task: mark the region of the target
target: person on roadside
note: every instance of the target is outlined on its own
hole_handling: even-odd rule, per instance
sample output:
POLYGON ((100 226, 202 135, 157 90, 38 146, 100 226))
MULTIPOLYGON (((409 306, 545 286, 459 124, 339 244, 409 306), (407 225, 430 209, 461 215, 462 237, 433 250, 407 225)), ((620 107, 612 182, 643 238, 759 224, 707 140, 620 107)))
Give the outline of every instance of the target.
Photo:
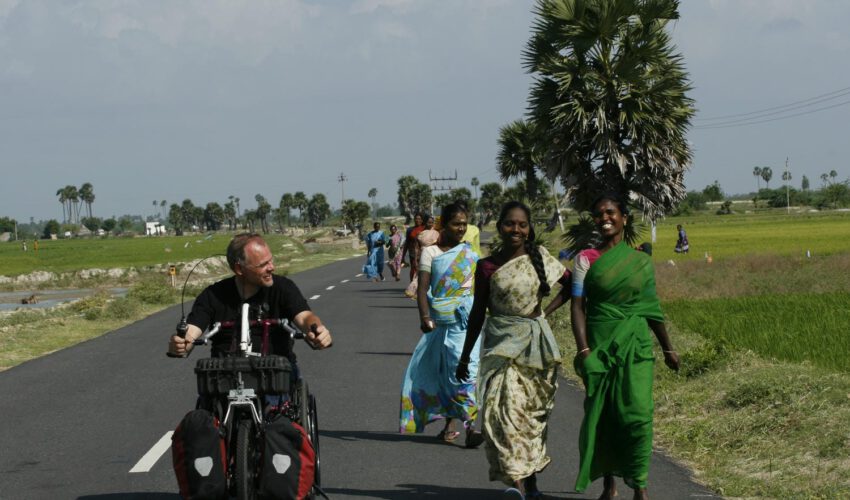
POLYGON ((484 436, 490 480, 499 480, 511 487, 507 492, 530 498, 540 497, 536 475, 551 462, 546 450, 547 426, 558 384, 559 367, 562 358, 546 317, 569 299, 570 272, 543 247, 536 244, 530 209, 520 201, 510 201, 503 206, 496 225, 499 241, 490 256, 479 261, 476 272, 474 299, 463 350, 455 373, 459 381, 475 375, 476 349, 483 326, 483 355, 478 373, 478 382, 483 388, 481 426, 484 436), (542 302, 557 281, 563 288, 543 311, 542 302), (490 314, 485 323, 485 313, 489 309, 490 314))
MULTIPOLYGON (((472 284, 478 256, 467 243, 461 241, 467 227, 468 214, 462 205, 450 204, 443 208, 441 218, 444 226, 437 243, 423 248, 420 254, 417 298, 422 336, 414 351, 403 379, 400 414, 400 432, 423 432, 426 425, 440 419, 445 419, 444 427, 437 436, 440 441, 453 442, 462 434, 453 422, 460 421, 466 429, 466 446, 472 448, 481 444, 482 435, 474 430, 473 424, 478 410, 475 379, 478 343, 470 347, 470 352, 474 352, 476 362, 468 363, 473 376, 467 381, 460 381, 455 374, 464 342, 470 308, 472 304, 472 284)), ((424 230, 418 237, 428 236, 431 230, 424 230)))
POLYGON ((417 269, 416 266, 416 238, 421 231, 425 229, 424 225, 425 217, 421 212, 414 215, 414 224, 407 229, 405 236, 401 259, 403 263, 406 255, 409 260, 409 265, 410 269, 409 273, 411 282, 416 276, 417 269))
POLYGON ((376 282, 384 280, 383 272, 385 260, 384 253, 384 247, 387 243, 388 239, 382 230, 380 222, 373 223, 373 231, 369 232, 365 238, 367 260, 362 272, 366 274, 367 278, 376 282))
POLYGON ((410 258, 412 263, 411 265, 416 267, 417 271, 417 275, 413 277, 412 281, 405 290, 405 295, 410 298, 415 300, 418 287, 418 264, 423 248, 436 243, 440 235, 440 231, 435 229, 435 218, 427 214, 423 215, 424 222, 421 230, 416 234, 415 241, 413 245, 414 253, 410 258))
MULTIPOLYGON (((305 340, 313 349, 325 349, 332 345, 331 333, 316 314, 312 312, 296 284, 288 278, 274 274, 275 268, 271 251, 261 235, 253 233, 242 233, 233 237, 226 250, 227 261, 234 275, 210 285, 197 297, 187 318, 188 328, 184 336, 174 335, 169 339, 168 352, 172 355, 185 358, 192 349, 194 340, 215 322, 235 320, 239 317, 242 303, 247 303, 270 318, 287 318, 305 333, 305 340), (315 324, 315 332, 310 330, 315 324)), ((293 342, 288 334, 276 331, 270 337, 271 353, 286 356, 294 363, 293 342)), ((231 337, 221 334, 212 338, 211 356, 216 357, 224 356, 231 347, 231 337)))
POLYGON ((678 235, 676 245, 674 249, 676 253, 689 253, 689 242, 686 233, 681 225, 677 225, 677 231, 678 235))
POLYGON ((647 499, 647 476, 652 449, 654 356, 651 330, 661 346, 665 363, 670 369, 679 370, 679 360, 667 333, 655 286, 654 270, 651 258, 644 252, 634 251, 624 240, 624 230, 629 214, 628 208, 619 195, 610 193, 598 197, 592 205, 592 217, 601 236, 601 243, 594 248, 581 251, 575 258, 572 285, 571 323, 577 349, 574 367, 583 380, 586 391, 584 414, 579 441, 580 467, 574 488, 581 493, 596 479, 604 477, 604 490, 601 499, 608 500, 617 495, 614 476, 621 476, 634 491, 633 499, 647 499))
POLYGON ((399 281, 402 264, 402 252, 401 248, 403 244, 403 238, 396 225, 392 224, 390 227, 390 234, 387 243, 388 265, 395 281, 399 281))

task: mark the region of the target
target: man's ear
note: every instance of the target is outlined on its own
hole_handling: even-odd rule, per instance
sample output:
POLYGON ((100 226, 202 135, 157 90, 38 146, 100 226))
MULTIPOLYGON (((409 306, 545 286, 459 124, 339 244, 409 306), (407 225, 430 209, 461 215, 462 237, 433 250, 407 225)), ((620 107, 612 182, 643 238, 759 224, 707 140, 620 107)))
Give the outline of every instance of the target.
POLYGON ((234 274, 241 277, 244 273, 244 270, 241 263, 237 262, 233 265, 233 270, 234 274))

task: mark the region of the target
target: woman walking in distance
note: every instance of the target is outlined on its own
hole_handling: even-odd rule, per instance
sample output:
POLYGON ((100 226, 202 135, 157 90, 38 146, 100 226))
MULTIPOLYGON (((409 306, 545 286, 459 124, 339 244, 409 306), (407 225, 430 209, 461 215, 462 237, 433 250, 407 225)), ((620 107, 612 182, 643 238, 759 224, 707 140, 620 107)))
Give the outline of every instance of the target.
POLYGON ((384 281, 383 273, 384 263, 384 246, 387 240, 386 234, 381 231, 379 222, 374 222, 373 231, 367 234, 365 238, 367 249, 367 262, 363 267, 363 271, 366 275, 368 279, 375 281, 384 281))
POLYGON ((388 250, 389 266, 393 277, 395 281, 399 281, 402 262, 401 248, 402 244, 402 235, 398 231, 398 227, 394 224, 390 226, 390 235, 387 244, 388 250))
POLYGON ((490 465, 489 474, 491 480, 500 480, 512 487, 506 491, 529 498, 540 497, 536 477, 550 462, 546 449, 548 419, 554 405, 561 355, 545 316, 568 300, 570 273, 542 247, 536 245, 528 206, 512 200, 503 206, 496 226, 501 243, 490 257, 480 260, 476 271, 474 300, 463 351, 456 372, 458 379, 463 380, 474 374, 475 350, 488 308, 491 314, 486 322, 478 380, 483 389, 481 426, 484 434, 486 454, 490 465), (562 283, 562 290, 544 312, 541 303, 556 282, 562 283))
POLYGON ((665 364, 674 371, 679 369, 679 360, 668 337, 655 287, 654 270, 650 256, 628 246, 624 240, 624 227, 629 213, 626 205, 617 194, 606 194, 598 198, 592 206, 592 216, 602 237, 602 243, 595 248, 580 252, 574 262, 572 293, 572 327, 578 351, 575 361, 576 369, 585 384, 584 416, 579 440, 580 468, 575 486, 577 491, 583 491, 597 478, 604 477, 603 499, 612 499, 616 494, 614 476, 621 476, 634 491, 634 499, 646 499, 648 470, 652 447, 654 407, 652 393, 654 364, 653 345, 650 328, 662 347, 665 364))
POLYGON ((410 267, 410 280, 413 281, 416 276, 417 269, 416 246, 416 238, 421 231, 425 229, 424 225, 425 221, 425 217, 420 212, 414 215, 414 222, 413 226, 409 227, 406 232, 404 242, 401 259, 403 262, 405 255, 408 255, 410 267))
MULTIPOLYGON (((437 438, 448 442, 456 440, 461 433, 453 425, 453 420, 459 420, 466 425, 466 445, 473 448, 481 443, 481 435, 473 430, 472 424, 477 414, 475 378, 466 383, 458 380, 455 375, 465 337, 469 313, 472 303, 472 284, 478 255, 472 251, 469 244, 460 242, 467 227, 467 213, 461 205, 451 204, 442 209, 443 228, 439 242, 430 246, 423 246, 420 253, 417 298, 423 335, 415 349, 404 377, 401 398, 400 425, 401 432, 422 432, 426 424, 445 417, 445 425, 437 438)), ((469 347, 477 362, 478 344, 469 347)), ((470 370, 475 375, 477 367, 474 363, 470 370)))

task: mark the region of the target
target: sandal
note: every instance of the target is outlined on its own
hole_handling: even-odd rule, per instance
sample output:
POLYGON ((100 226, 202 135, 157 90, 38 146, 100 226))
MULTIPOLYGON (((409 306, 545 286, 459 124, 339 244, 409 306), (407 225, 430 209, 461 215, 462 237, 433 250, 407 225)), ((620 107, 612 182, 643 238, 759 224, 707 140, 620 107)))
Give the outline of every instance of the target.
POLYGON ((437 434, 437 439, 446 442, 452 442, 456 440, 460 436, 460 432, 447 429, 444 429, 437 434))
POLYGON ((481 432, 473 430, 471 428, 466 431, 465 447, 469 449, 473 449, 479 447, 483 443, 484 439, 483 435, 481 432))
POLYGON ((518 498, 522 500, 525 500, 525 495, 523 495, 521 491, 516 488, 511 487, 506 489, 503 493, 503 497, 518 498))

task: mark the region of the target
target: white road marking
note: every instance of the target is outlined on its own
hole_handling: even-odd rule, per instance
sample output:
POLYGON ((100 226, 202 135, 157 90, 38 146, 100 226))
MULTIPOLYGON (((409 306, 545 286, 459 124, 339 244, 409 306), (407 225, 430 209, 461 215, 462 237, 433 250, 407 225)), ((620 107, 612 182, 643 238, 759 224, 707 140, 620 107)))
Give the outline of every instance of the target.
POLYGON ((325 289, 328 290, 332 290, 336 287, 333 285, 329 286, 325 289))
POLYGON ((134 473, 149 472, 161 456, 170 448, 173 431, 168 431, 135 465, 128 473, 134 473))
POLYGON ((364 273, 359 273, 361 274, 358 274, 354 277, 360 277, 364 276, 364 273))
POLYGON ((345 283, 349 282, 349 279, 344 279, 346 280, 342 280, 341 283, 345 283))
POLYGON ((360 257, 363 255, 361 254, 356 254, 352 255, 352 257, 360 257))
POLYGON ((315 295, 309 298, 311 299, 308 300, 315 300, 319 298, 321 296, 319 295, 315 295))

